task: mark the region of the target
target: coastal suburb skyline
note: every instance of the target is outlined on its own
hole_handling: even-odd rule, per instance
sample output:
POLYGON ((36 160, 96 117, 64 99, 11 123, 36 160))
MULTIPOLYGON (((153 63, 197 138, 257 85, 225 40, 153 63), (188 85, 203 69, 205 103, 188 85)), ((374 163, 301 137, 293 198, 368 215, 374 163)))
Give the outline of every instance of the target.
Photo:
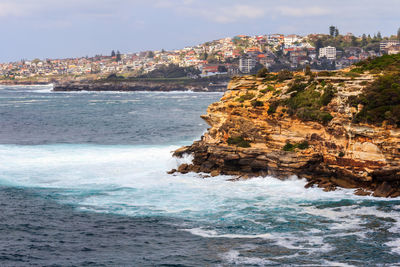
POLYGON ((395 35, 400 25, 398 14, 400 7, 400 0, 383 0, 379 1, 365 0, 308 1, 304 0, 264 1, 254 0, 250 1, 172 0, 157 1, 127 0, 73 0, 65 1, 43 0, 0 0, 0 16, 2 43, 1 47, 0 62, 9 62, 23 59, 46 58, 61 58, 91 56, 98 54, 108 55, 113 49, 125 53, 149 50, 172 50, 213 40, 240 34, 253 35, 271 33, 294 34, 306 35, 312 33, 328 33, 328 26, 333 25, 337 26, 341 34, 352 33, 356 35, 367 34, 375 35, 379 32, 385 36, 395 35))

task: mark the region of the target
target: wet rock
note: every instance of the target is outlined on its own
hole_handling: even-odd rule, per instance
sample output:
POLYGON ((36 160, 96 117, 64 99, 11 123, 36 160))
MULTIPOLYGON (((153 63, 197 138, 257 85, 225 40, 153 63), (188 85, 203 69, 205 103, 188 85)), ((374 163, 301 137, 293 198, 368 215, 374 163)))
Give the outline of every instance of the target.
POLYGON ((181 164, 178 168, 178 169, 177 171, 183 174, 185 174, 189 172, 190 170, 190 168, 188 164, 181 164))
POLYGON ((394 194, 395 190, 388 182, 383 182, 383 183, 379 185, 376 189, 373 194, 373 196, 378 197, 389 197, 393 192, 394 194))
POLYGON ((172 174, 176 172, 178 170, 174 169, 173 169, 169 171, 168 170, 167 174, 172 174))
POLYGON ((214 170, 210 173, 211 177, 215 177, 220 175, 220 171, 218 170, 214 170))
POLYGON ((361 188, 357 189, 354 193, 355 195, 364 196, 370 196, 371 194, 371 192, 369 192, 361 188))
POLYGON ((316 183, 316 181, 310 181, 303 187, 308 188, 310 188, 314 186, 316 183))

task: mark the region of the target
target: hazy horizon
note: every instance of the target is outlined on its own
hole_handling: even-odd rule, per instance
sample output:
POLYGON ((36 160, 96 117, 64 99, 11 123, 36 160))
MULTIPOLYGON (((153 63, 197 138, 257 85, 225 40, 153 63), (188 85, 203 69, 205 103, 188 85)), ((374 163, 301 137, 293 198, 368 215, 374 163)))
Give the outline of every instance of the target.
POLYGON ((2 27, 0 33, 3 38, 3 52, 0 56, 0 62, 11 62, 23 59, 31 60, 37 58, 63 58, 93 56, 97 54, 109 55, 112 50, 118 50, 124 53, 152 50, 172 50, 226 37, 230 37, 240 34, 253 35, 275 33, 306 35, 312 33, 327 33, 330 25, 336 25, 342 34, 349 32, 359 36, 364 33, 374 35, 379 31, 385 36, 395 35, 400 24, 396 11, 400 9, 400 2, 395 0, 383 0, 378 2, 370 0, 337 1, 333 2, 325 1, 286 0, 277 2, 255 0, 244 3, 237 1, 205 1, 183 0, 168 1, 80 0, 71 0, 67 2, 57 2, 49 0, 38 0, 34 2, 26 0, 0 0, 0 22, 8 27, 2 27))

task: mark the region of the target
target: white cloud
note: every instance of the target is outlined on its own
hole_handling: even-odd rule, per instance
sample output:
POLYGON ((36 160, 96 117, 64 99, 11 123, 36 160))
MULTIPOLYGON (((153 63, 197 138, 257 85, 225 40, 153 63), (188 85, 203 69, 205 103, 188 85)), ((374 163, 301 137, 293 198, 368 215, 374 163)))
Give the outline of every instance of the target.
MULTIPOLYGON (((175 6, 174 8, 176 12, 187 15, 201 17, 207 20, 219 23, 229 23, 236 22, 242 19, 254 19, 262 17, 265 13, 265 10, 261 8, 253 6, 239 4, 241 5, 223 6, 225 7, 213 6, 206 6, 208 7, 200 6, 175 6)), ((193 1, 186 1, 190 3, 193 1)))
POLYGON ((216 14, 211 18, 215 18, 215 21, 219 22, 224 23, 234 22, 241 19, 255 19, 261 17, 266 13, 263 9, 247 5, 236 5, 236 6, 225 8, 221 10, 220 14, 216 14))
POLYGON ((20 5, 18 2, 14 2, 8 1, 10 2, 5 1, 5 2, 0 3, 0 17, 11 17, 27 15, 29 13, 29 9, 27 5, 26 7, 20 5))
POLYGON ((287 16, 299 17, 312 16, 319 16, 329 14, 328 10, 324 8, 315 6, 311 7, 298 7, 300 8, 295 7, 281 6, 276 8, 278 12, 282 15, 287 16))

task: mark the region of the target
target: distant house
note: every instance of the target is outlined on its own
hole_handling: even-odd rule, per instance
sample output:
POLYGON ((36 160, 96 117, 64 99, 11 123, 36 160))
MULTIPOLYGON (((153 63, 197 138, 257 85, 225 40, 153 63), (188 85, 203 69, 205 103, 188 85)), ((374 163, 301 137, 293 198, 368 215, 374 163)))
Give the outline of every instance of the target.
POLYGON ((351 64, 361 61, 360 60, 359 58, 355 56, 352 56, 347 59, 350 61, 351 64))
POLYGON ((386 53, 388 49, 392 46, 400 45, 400 41, 396 40, 386 40, 381 42, 380 43, 380 50, 383 51, 383 49, 386 53))
POLYGON ((319 53, 319 58, 325 57, 326 58, 330 60, 335 60, 336 58, 336 49, 335 47, 327 46, 329 47, 320 48, 319 53))
POLYGON ((298 36, 294 34, 290 35, 288 35, 284 37, 284 43, 286 47, 291 46, 295 43, 300 40, 298 36))
POLYGON ((399 54, 400 52, 400 44, 398 45, 393 45, 388 48, 388 54, 390 55, 399 54))

